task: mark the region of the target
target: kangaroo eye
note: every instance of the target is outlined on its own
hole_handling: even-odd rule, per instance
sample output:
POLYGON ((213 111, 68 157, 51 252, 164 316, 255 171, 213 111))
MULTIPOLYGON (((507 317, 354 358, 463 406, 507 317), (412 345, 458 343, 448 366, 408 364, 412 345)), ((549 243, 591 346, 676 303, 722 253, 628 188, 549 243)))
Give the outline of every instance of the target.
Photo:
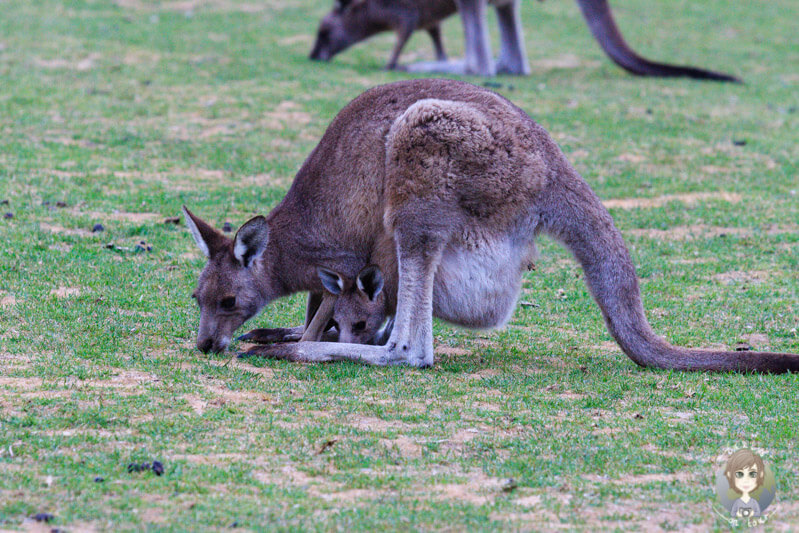
POLYGON ((366 326, 366 325, 365 321, 359 321, 353 326, 353 330, 356 331, 361 331, 365 330, 366 326))
POLYGON ((234 308, 236 303, 236 301, 235 297, 226 297, 221 300, 220 305, 221 308, 226 310, 230 310, 234 308))

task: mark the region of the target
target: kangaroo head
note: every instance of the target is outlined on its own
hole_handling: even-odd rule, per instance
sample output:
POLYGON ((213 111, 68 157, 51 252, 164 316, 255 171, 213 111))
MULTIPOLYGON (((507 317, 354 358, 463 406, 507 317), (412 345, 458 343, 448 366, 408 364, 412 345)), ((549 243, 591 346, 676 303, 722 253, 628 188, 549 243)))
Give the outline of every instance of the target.
POLYGON ((237 328, 260 311, 269 302, 259 280, 260 269, 257 260, 266 249, 269 233, 266 218, 257 215, 243 225, 232 240, 222 234, 184 207, 183 210, 187 224, 198 246, 208 259, 207 263, 200 276, 197 287, 193 294, 200 309, 200 324, 197 339, 197 348, 204 353, 212 352, 219 353, 225 350, 237 328))
POLYGON ((322 268, 317 269, 319 276, 325 289, 338 297, 334 306, 333 319, 339 332, 339 342, 365 344, 372 344, 377 333, 386 318, 385 303, 385 297, 382 291, 384 282, 381 270, 377 266, 371 265, 362 269, 354 281, 346 278, 335 272, 322 268))
POLYGON ((367 16, 368 7, 365 0, 337 0, 332 10, 320 22, 315 43, 310 55, 310 59, 325 61, 329 61, 333 56, 369 36, 367 16))

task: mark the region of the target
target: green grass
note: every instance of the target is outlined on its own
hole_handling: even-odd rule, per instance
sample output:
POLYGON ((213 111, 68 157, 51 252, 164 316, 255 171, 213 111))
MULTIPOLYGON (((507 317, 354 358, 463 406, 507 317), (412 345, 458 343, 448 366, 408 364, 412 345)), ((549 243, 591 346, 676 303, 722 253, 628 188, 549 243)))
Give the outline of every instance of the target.
MULTIPOLYGON (((192 348, 199 315, 190 295, 203 262, 186 228, 162 222, 185 204, 215 224, 240 223, 275 206, 337 110, 366 88, 409 76, 381 71, 394 39, 385 34, 322 65, 307 60, 316 24, 329 6, 312 0, 168 2, 88 1, 3 1, 0 22, 0 198, 14 217, 0 222, 0 529, 29 529, 28 516, 47 511, 60 530, 222 530, 370 530, 443 529, 727 530, 711 513, 715 459, 727 450, 749 445, 761 450, 777 476, 778 523, 788 529, 799 524, 796 441, 797 376, 683 374, 639 369, 612 343, 575 263, 561 247, 544 239, 538 270, 526 276, 521 299, 539 307, 519 307, 506 329, 475 333, 435 323, 437 366, 429 370, 235 360, 202 354, 192 348), (127 473, 129 462, 163 461, 166 474, 127 473), (134 251, 143 239, 153 251, 134 251), (510 477, 518 487, 501 490, 510 477)), ((794 1, 756 2, 617 0, 612 3, 625 36, 642 55, 736 73, 745 85, 638 79, 614 67, 591 40, 574 2, 523 2, 531 77, 498 79, 502 92, 546 127, 603 200, 638 198, 651 206, 611 208, 639 269, 647 312, 655 329, 677 345, 733 347, 742 340, 760 349, 799 352, 799 84, 794 1)), ((250 326, 294 325, 302 321, 303 296, 271 304, 250 326)), ((453 57, 463 53, 459 22, 453 18, 444 25, 445 42, 453 57)), ((431 59, 427 37, 413 37, 404 60, 431 59)))

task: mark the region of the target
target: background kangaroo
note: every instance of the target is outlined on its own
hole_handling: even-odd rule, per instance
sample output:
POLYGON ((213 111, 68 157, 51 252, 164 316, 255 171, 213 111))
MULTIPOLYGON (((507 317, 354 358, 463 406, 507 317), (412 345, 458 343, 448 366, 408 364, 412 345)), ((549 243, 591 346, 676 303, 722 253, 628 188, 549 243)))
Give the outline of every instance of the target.
POLYGON ((564 243, 582 266, 588 286, 600 308, 610 333, 629 357, 639 365, 684 370, 799 371, 799 355, 783 353, 707 351, 674 347, 654 334, 645 317, 635 270, 621 235, 600 200, 569 163, 549 135, 523 111, 496 93, 458 81, 425 79, 400 82, 370 89, 351 102, 338 114, 299 171, 283 201, 266 217, 258 216, 243 224, 232 241, 186 210, 187 222, 197 243, 209 258, 195 292, 201 310, 197 346, 203 351, 224 351, 234 330, 273 299, 304 290, 317 295, 309 301, 309 316, 313 316, 323 288, 316 271, 319 266, 354 277, 363 264, 378 264, 383 273, 387 312, 395 317, 393 330, 385 347, 315 341, 257 346, 247 353, 310 362, 349 360, 378 365, 405 364, 423 367, 433 364, 432 316, 475 329, 504 325, 513 311, 523 274, 535 252, 534 238, 543 231, 564 243))
POLYGON ((397 33, 397 40, 387 65, 386 69, 396 69, 402 49, 413 32, 420 29, 425 29, 432 39, 438 61, 445 62, 447 58, 441 39, 439 23, 456 12, 455 0, 401 0, 397 1, 385 0, 341 0, 336 2, 334 8, 320 22, 314 46, 310 54, 310 59, 327 61, 340 52, 380 32, 393 31, 397 33))
MULTIPOLYGON (((474 74, 493 77, 497 72, 528 75, 530 71, 523 39, 520 15, 520 0, 340 0, 320 23, 315 43, 310 55, 312 59, 327 61, 341 51, 380 32, 391 30, 397 32, 397 40, 386 68, 391 69, 397 68, 399 55, 412 32, 418 29, 426 29, 432 37, 436 52, 437 62, 416 64, 408 67, 411 71, 441 72, 453 74, 474 74), (439 23, 456 12, 460 12, 465 36, 465 60, 461 62, 447 62, 440 36, 439 23), (501 47, 498 61, 494 63, 486 22, 486 4, 494 5, 498 17, 501 47)), ((636 75, 673 77, 677 76, 724 81, 740 81, 734 76, 688 66, 679 66, 649 61, 635 53, 624 40, 615 22, 607 0, 576 0, 594 37, 608 56, 619 66, 636 75)))

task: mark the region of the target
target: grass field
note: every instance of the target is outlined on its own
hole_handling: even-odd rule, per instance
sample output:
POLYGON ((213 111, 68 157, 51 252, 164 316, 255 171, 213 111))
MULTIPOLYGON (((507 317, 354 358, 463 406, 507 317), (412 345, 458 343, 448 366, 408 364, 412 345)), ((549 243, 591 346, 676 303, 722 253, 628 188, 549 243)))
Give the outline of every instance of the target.
MULTIPOLYGON (((185 205, 219 226, 270 211, 286 191, 295 173, 340 107, 367 88, 410 76, 383 71, 394 37, 382 35, 321 65, 307 60, 316 25, 330 3, 308 0, 82 1, 0 1, 0 195, 0 246, 0 530, 82 531, 281 530, 728 530, 712 511, 718 456, 745 445, 761 451, 779 484, 771 530, 799 528, 798 376, 704 375, 639 369, 612 342, 576 264, 557 243, 541 240, 542 259, 525 279, 520 305, 506 329, 477 333, 435 323, 437 363, 433 369, 371 368, 351 364, 305 365, 204 355, 193 348, 199 313, 190 296, 204 261, 183 224, 164 223, 185 205), (165 473, 127 472, 129 463, 162 461, 165 473), (31 521, 38 512, 54 515, 49 523, 31 521)), ((797 4, 792 0, 761 2, 612 0, 619 23, 632 46, 651 58, 708 66, 742 76, 745 85, 634 78, 615 67, 593 42, 573 1, 523 2, 531 77, 498 77, 499 90, 544 125, 608 206, 631 249, 654 330, 678 345, 799 352, 799 54, 796 41, 797 4)), ((304 297, 299 295, 271 305, 247 327, 289 326, 302 322, 304 297)), ((403 62, 432 59, 428 38, 421 33, 410 41, 403 62)), ((452 56, 463 53, 459 22, 452 18, 443 29, 452 56)))

